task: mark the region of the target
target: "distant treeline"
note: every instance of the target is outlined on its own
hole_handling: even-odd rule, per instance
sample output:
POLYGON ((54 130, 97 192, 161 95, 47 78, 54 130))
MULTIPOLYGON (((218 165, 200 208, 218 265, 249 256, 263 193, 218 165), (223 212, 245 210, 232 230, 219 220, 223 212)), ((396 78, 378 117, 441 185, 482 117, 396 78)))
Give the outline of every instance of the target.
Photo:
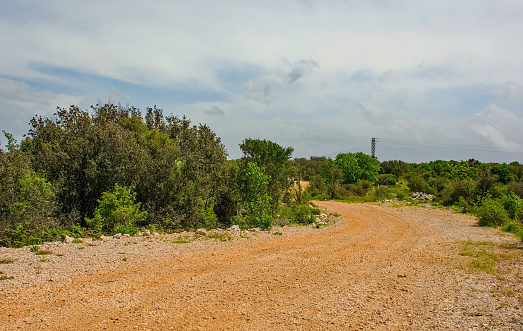
POLYGON ((486 164, 475 161, 439 161, 417 164, 394 161, 380 162, 362 153, 341 153, 334 159, 315 157, 290 160, 294 148, 281 146, 271 141, 246 138, 240 146, 244 157, 230 161, 219 137, 206 125, 192 125, 186 117, 164 116, 161 109, 147 108, 144 117, 137 108, 107 104, 92 106, 89 112, 72 105, 69 109, 58 108, 52 118, 36 117, 30 120, 31 128, 24 141, 17 143, 9 133, 5 133, 8 142, 5 150, 0 149, 0 245, 16 247, 58 239, 66 234, 76 236, 109 234, 124 232, 132 234, 144 227, 167 231, 202 228, 225 228, 234 223, 243 227, 269 228, 275 219, 290 223, 307 224, 312 222, 319 210, 309 207, 310 199, 338 199, 350 201, 374 201, 382 199, 405 199, 413 192, 419 191, 435 195, 439 203, 458 206, 464 211, 476 213, 486 221, 485 213, 496 212, 495 221, 484 223, 491 225, 509 224, 513 229, 520 226, 523 189, 523 166, 517 163, 505 164, 486 164), (299 183, 308 180, 310 184, 304 191, 299 183))

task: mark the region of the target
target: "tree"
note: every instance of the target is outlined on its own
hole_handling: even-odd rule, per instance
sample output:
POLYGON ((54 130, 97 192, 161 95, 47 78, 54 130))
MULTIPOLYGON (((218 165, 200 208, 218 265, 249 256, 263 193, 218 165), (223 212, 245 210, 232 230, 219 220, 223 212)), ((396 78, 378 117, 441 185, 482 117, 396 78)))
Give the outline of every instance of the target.
POLYGON ((245 225, 250 228, 258 227, 262 229, 268 229, 272 225, 273 219, 271 212, 270 198, 268 194, 269 176, 264 174, 264 168, 259 166, 253 162, 248 162, 243 172, 241 187, 242 197, 242 205, 245 210, 244 215, 238 215, 235 219, 235 223, 243 227, 245 225))
POLYGON ((337 155, 335 161, 339 166, 343 173, 343 179, 346 184, 357 184, 361 180, 367 180, 372 183, 377 181, 377 176, 380 170, 380 165, 378 161, 363 153, 360 152, 356 153, 342 153, 337 155))
POLYGON ((283 147, 273 142, 266 140, 248 139, 244 140, 240 147, 244 154, 242 161, 244 169, 250 162, 257 164, 259 167, 264 169, 264 174, 269 177, 268 189, 268 193, 270 197, 272 213, 276 212, 281 197, 283 193, 290 185, 285 168, 294 150, 292 147, 283 147))

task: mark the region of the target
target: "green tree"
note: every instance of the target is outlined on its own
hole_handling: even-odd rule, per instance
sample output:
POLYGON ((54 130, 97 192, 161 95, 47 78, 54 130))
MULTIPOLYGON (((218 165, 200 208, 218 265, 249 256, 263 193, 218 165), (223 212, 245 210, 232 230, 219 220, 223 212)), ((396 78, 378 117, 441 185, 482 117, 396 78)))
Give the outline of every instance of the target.
POLYGON ((278 205, 284 191, 290 187, 290 183, 288 180, 288 175, 285 168, 294 150, 292 147, 283 147, 271 141, 265 140, 251 139, 249 138, 244 140, 240 147, 244 155, 242 158, 242 167, 246 167, 247 163, 255 162, 259 167, 264 169, 264 174, 269 177, 268 189, 268 193, 270 197, 271 207, 271 212, 274 214, 278 208, 278 205))
POLYGON ((268 194, 268 188, 270 177, 264 174, 264 168, 259 166, 253 162, 249 162, 243 172, 241 187, 242 197, 242 205, 245 211, 243 215, 238 215, 235 219, 235 223, 243 227, 253 228, 258 227, 262 229, 268 229, 272 225, 273 219, 271 212, 270 196, 268 194))
POLYGON ((14 139, 10 140, 8 145, 9 151, 5 152, 0 148, 0 246, 20 247, 26 245, 40 243, 44 236, 43 232, 57 227, 59 223, 56 217, 56 203, 52 185, 43 177, 32 171, 29 155, 20 151, 14 139))
POLYGON ((115 183, 113 192, 104 192, 101 199, 98 201, 99 205, 95 210, 93 219, 86 218, 86 222, 90 229, 97 233, 101 232, 108 234, 113 234, 122 230, 127 233, 132 234, 138 232, 138 225, 144 223, 147 217, 147 211, 140 211, 141 202, 135 203, 136 194, 130 190, 115 183))
POLYGON ((335 161, 339 166, 344 175, 343 179, 346 184, 357 184, 361 180, 366 180, 372 183, 377 182, 377 176, 380 170, 380 165, 378 161, 363 153, 360 152, 356 153, 342 153, 337 155, 335 161))

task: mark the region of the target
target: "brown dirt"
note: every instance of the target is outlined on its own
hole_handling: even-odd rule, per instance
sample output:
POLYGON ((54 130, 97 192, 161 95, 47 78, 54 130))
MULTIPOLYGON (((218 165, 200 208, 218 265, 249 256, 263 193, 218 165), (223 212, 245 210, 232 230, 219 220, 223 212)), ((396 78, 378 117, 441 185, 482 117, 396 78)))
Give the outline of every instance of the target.
POLYGON ((450 329, 468 330, 491 329, 523 330, 522 250, 512 237, 489 228, 475 227, 473 218, 441 209, 408 207, 392 208, 384 206, 317 202, 331 212, 341 214, 336 224, 318 229, 310 227, 288 227, 274 230, 283 234, 261 233, 249 239, 243 238, 227 241, 200 240, 184 245, 167 242, 165 237, 144 240, 133 238, 88 244, 48 244, 47 248, 54 255, 36 256, 27 249, 0 249, 0 259, 14 259, 14 263, 0 264, 0 271, 11 279, 0 281, 0 329, 50 329, 73 330, 86 329, 215 330, 326 330, 376 329, 391 330, 450 329), (459 255, 466 240, 474 243, 489 242, 492 253, 501 256, 492 274, 466 267, 474 257, 459 255))

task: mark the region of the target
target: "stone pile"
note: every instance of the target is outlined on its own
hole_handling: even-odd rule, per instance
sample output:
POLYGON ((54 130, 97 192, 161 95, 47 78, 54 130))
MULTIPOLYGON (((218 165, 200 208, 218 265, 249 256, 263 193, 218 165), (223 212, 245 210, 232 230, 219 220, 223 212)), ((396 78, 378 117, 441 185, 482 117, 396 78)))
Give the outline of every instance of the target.
POLYGON ((416 200, 433 200, 434 196, 435 195, 429 194, 428 194, 421 192, 416 192, 411 195, 411 199, 416 200))

